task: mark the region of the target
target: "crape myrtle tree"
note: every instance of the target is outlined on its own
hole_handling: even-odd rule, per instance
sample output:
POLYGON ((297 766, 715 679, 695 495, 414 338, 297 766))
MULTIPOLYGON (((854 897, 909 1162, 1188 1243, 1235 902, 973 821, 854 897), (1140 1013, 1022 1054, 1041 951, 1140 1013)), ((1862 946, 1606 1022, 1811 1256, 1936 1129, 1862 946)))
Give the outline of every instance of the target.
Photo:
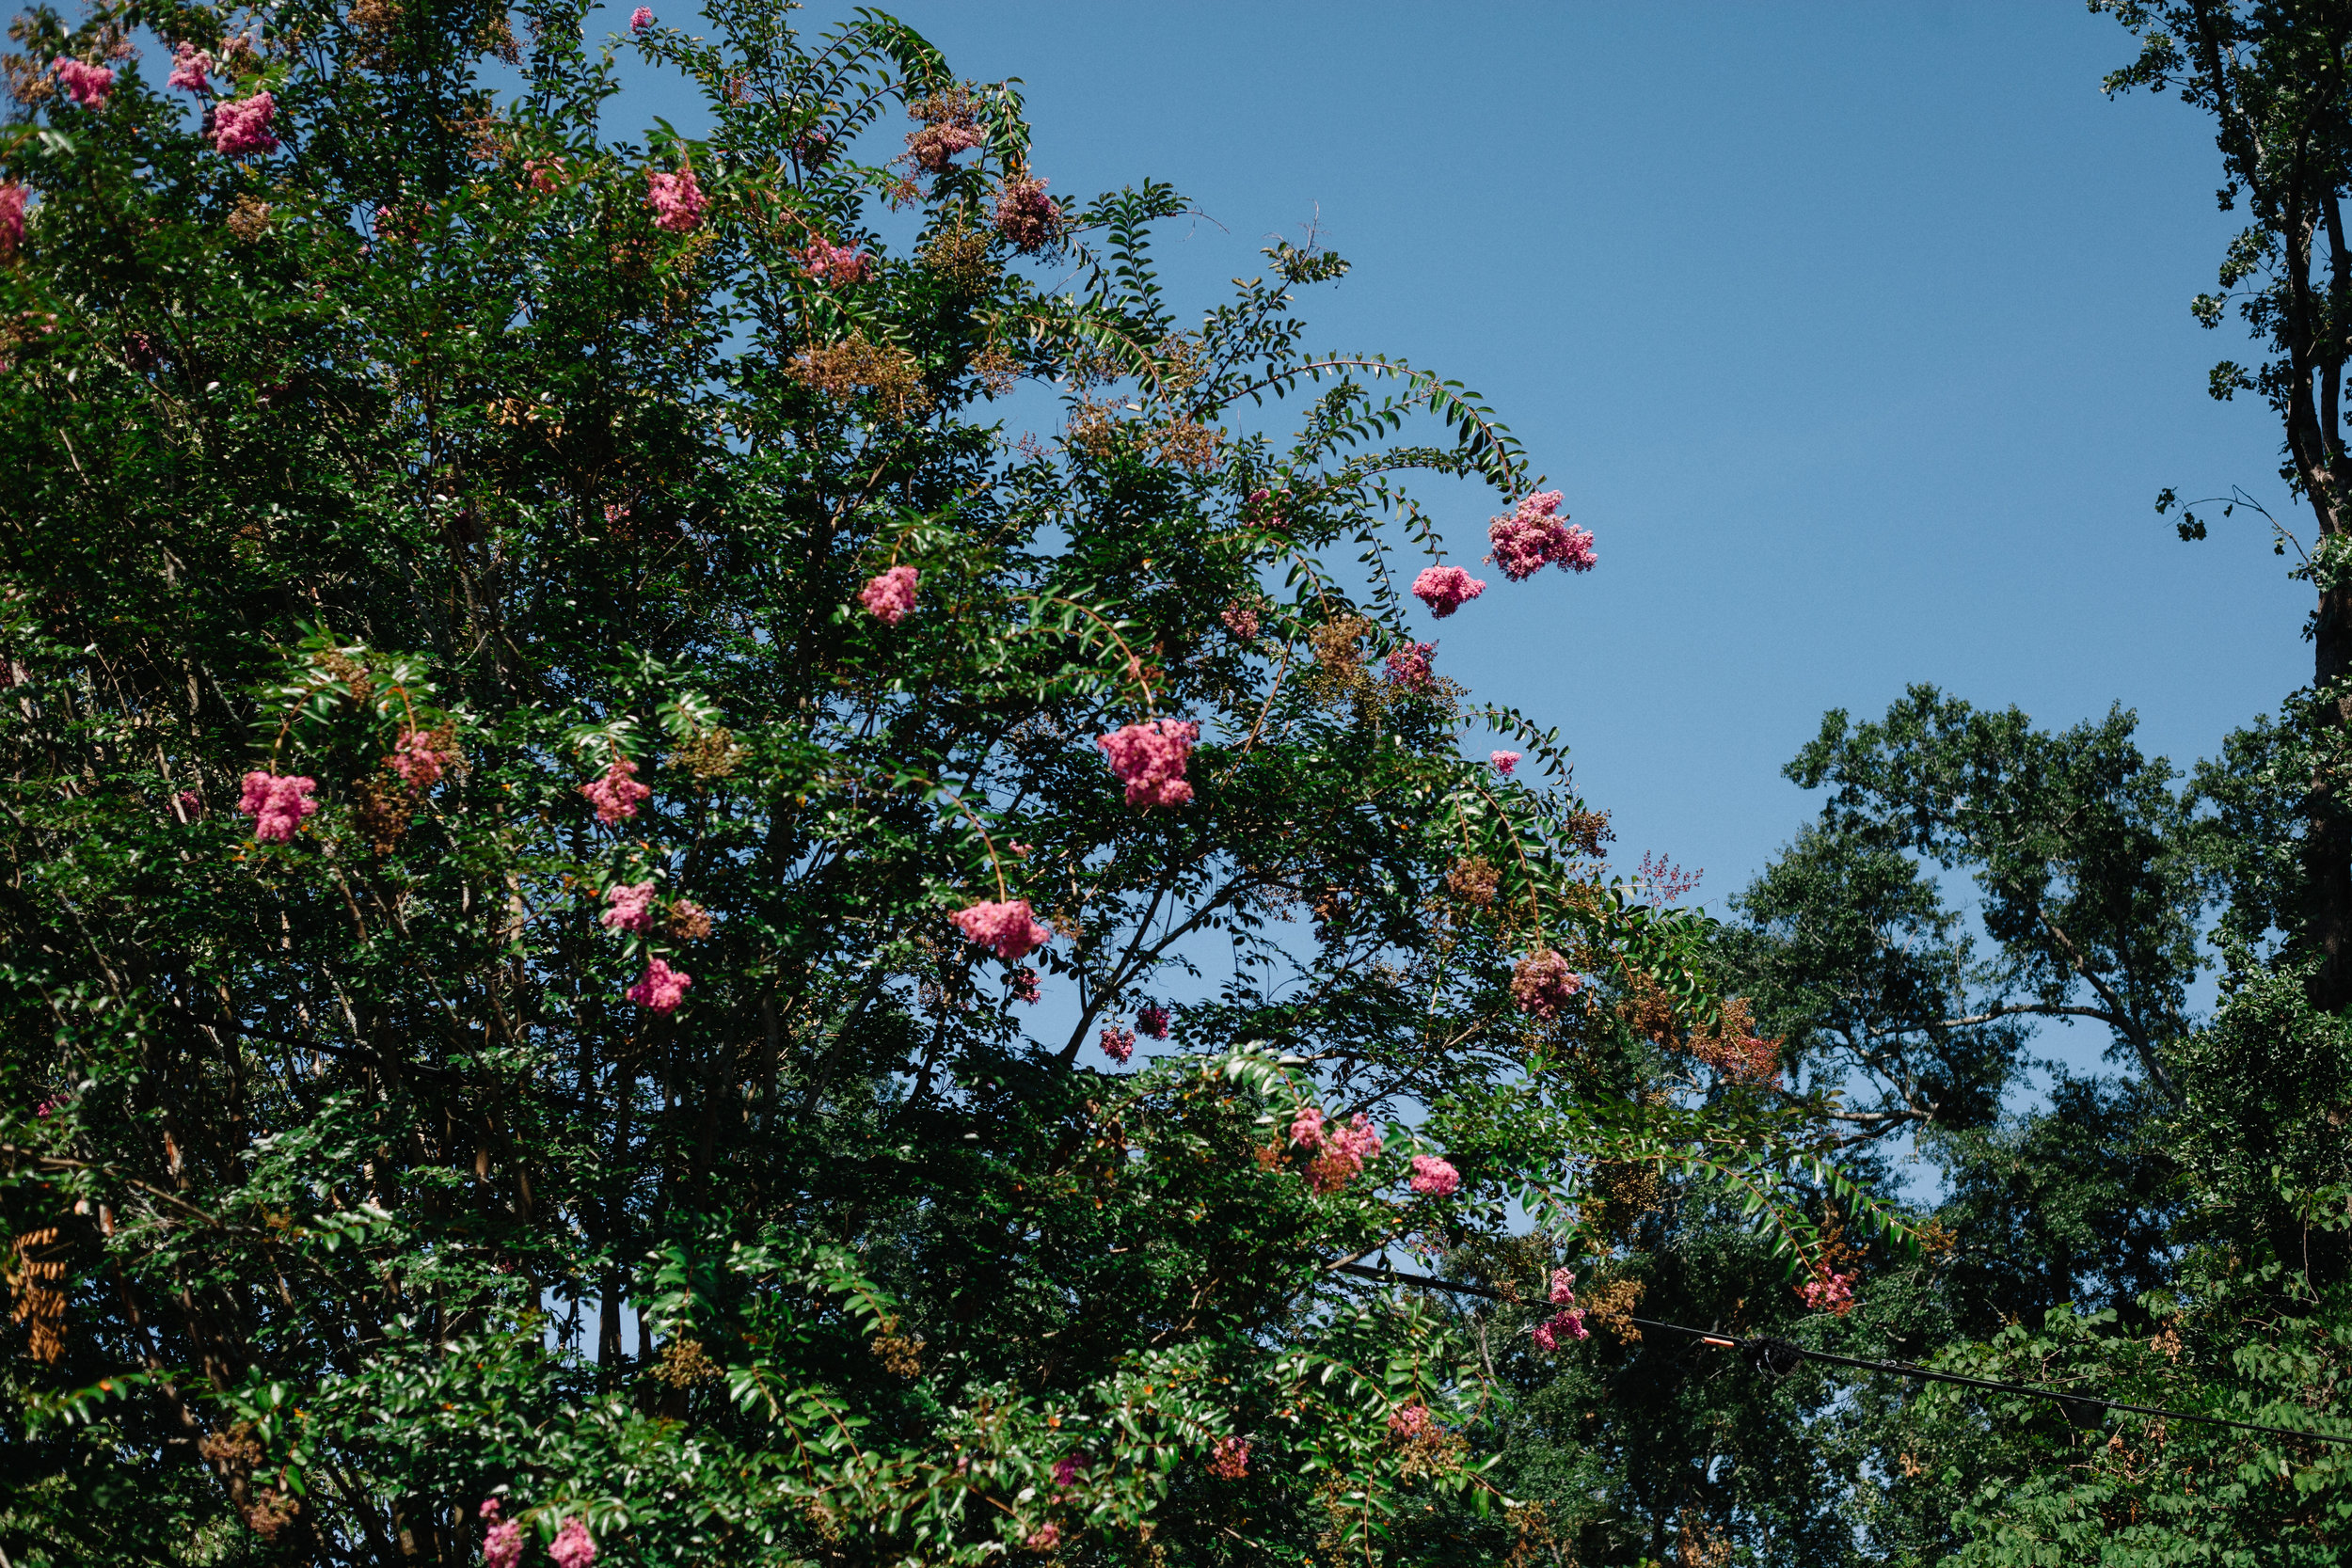
POLYGON ((1830 1290, 1816 1195, 1841 1201, 1849 1235, 1876 1217, 1753 1079, 1760 1043, 1707 982, 1700 927, 1612 880, 1554 735, 1467 698, 1416 632, 1486 593, 1403 487, 1414 470, 1495 488, 1490 560, 1521 594, 1561 590, 1595 558, 1495 418, 1461 388, 1386 357, 1309 355, 1292 295, 1344 263, 1286 244, 1228 302, 1183 322, 1153 277, 1147 232, 1183 204, 1156 184, 1074 202, 1033 166, 1015 88, 961 80, 920 37, 876 14, 807 35, 776 5, 717 0, 693 36, 642 8, 600 47, 578 7, 361 2, 245 10, 149 6, 17 18, 0 161, 0 652, 8 872, 0 900, 9 1305, 0 1544, 16 1564, 208 1561, 1203 1562, 1557 1556, 1565 1538, 1494 1477, 1496 1359, 1583 1353, 1578 1259, 1623 1253, 1600 1182, 1703 1176, 1759 1215, 1757 1259, 1830 1290), (1538 1311, 1509 1345, 1337 1267, 1397 1245, 1433 1257, 1507 1234, 1511 1202, 1538 1220, 1508 1275, 1538 1311), (669 72, 706 98, 707 135, 609 140, 599 126, 621 60, 669 72), (1683 1095, 1624 1092, 1602 1022, 1628 1011, 1705 1068, 1683 1095), (1061 428, 1016 438, 988 404, 1025 381, 1061 428))

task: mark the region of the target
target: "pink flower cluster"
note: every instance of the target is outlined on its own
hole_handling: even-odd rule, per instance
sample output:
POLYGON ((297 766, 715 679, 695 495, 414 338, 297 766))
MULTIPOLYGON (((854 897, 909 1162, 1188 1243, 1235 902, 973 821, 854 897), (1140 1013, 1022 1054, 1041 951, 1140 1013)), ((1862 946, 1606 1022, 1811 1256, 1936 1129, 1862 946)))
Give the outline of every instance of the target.
POLYGON ((524 1548, 520 1522, 500 1518, 500 1498, 492 1497, 485 1500, 480 1509, 480 1516, 493 1521, 485 1534, 483 1555, 484 1568, 516 1568, 524 1548))
POLYGON ((1226 1436, 1217 1442, 1207 1466, 1209 1473, 1217 1480, 1237 1481, 1247 1478, 1251 1445, 1248 1440, 1236 1436, 1226 1436))
POLYGON ((910 156, 922 167, 934 173, 946 171, 956 154, 981 144, 985 138, 976 124, 951 121, 930 126, 906 137, 910 156))
POLYGON ((1522 958, 1516 967, 1509 988, 1518 1008, 1547 1022, 1557 1019, 1582 987, 1582 980, 1562 955, 1549 949, 1541 949, 1522 958))
POLYGON ((651 907, 656 884, 652 879, 648 879, 633 884, 619 884, 608 889, 603 897, 609 907, 600 918, 604 928, 630 931, 642 934, 651 933, 653 923, 651 907))
POLYGON ((412 791, 421 792, 429 789, 443 777, 448 758, 432 745, 430 736, 423 731, 409 726, 400 733, 389 765, 412 791))
POLYGON ((1490 752, 1490 763, 1499 774, 1506 778, 1513 776, 1517 766, 1521 759, 1522 753, 1511 751, 1497 750, 1490 752))
POLYGON ((175 45, 173 65, 167 78, 167 87, 176 89, 184 89, 200 95, 210 90, 208 72, 215 68, 215 62, 210 54, 183 40, 175 45))
POLYGON ((1134 1031, 1106 1026, 1100 1031, 1099 1042, 1105 1053, 1120 1064, 1126 1063, 1132 1055, 1136 1046, 1136 1036, 1134 1031))
POLYGON ((269 771, 258 770, 246 773, 238 811, 255 819, 255 837, 264 843, 286 843, 294 837, 304 819, 319 809, 311 796, 317 784, 310 777, 280 776, 269 771))
POLYGON ((90 65, 70 57, 60 57, 54 61, 55 75, 69 97, 85 109, 103 110, 117 75, 111 68, 90 65))
POLYGON ((657 228, 671 232, 689 232, 698 227, 708 201, 691 168, 675 173, 648 169, 649 187, 645 200, 655 211, 654 224, 657 228))
POLYGON ((548 1548, 549 1555, 559 1568, 588 1568, 597 1556, 597 1548, 582 1521, 576 1518, 565 1520, 548 1548))
POLYGON ((644 976, 624 993, 628 999, 656 1013, 667 1014, 677 1006, 693 979, 691 974, 673 968, 661 958, 649 958, 644 976))
POLYGON ((1576 1307, 1573 1290, 1574 1275, 1569 1270, 1554 1270, 1551 1276, 1549 1296, 1550 1304, 1565 1307, 1532 1331, 1532 1337, 1540 1349, 1548 1352, 1555 1351, 1563 1336, 1581 1341, 1590 1338, 1582 1310, 1576 1307))
POLYGON ((1851 1310, 1854 1275, 1822 1269, 1797 1290, 1806 1307, 1819 1310, 1826 1310, 1842 1317, 1851 1310))
POLYGON ((1049 1521, 1028 1535, 1025 1543, 1028 1550, 1041 1554, 1055 1550, 1060 1543, 1060 1531, 1057 1524, 1049 1521))
POLYGON ((1387 1421, 1388 1433, 1393 1442, 1408 1444, 1426 1436, 1433 1428, 1432 1414, 1424 1404, 1414 1402, 1406 1405, 1391 1413, 1387 1421))
POLYGON ((629 20, 629 24, 632 30, 641 32, 652 26, 654 23, 654 14, 649 8, 641 6, 634 9, 629 20))
POLYGON ((1383 1138, 1362 1113, 1355 1114, 1347 1124, 1327 1123, 1322 1110, 1309 1105, 1300 1111, 1289 1129, 1293 1143, 1315 1156, 1302 1174, 1311 1191, 1326 1195, 1336 1192, 1360 1172, 1367 1161, 1377 1158, 1384 1149, 1383 1138))
POLYGON ((1045 248, 1058 240, 1067 223, 1057 202, 1044 194, 1047 182, 1041 179, 1017 179, 1007 182, 999 193, 994 214, 995 228, 1017 250, 1030 254, 1045 248))
POLYGON ((1034 1004, 1040 1000, 1041 994, 1040 974, 1033 969, 1024 967, 1014 972, 1010 977, 1011 994, 1015 1000, 1027 1004, 1034 1004))
POLYGON ((1415 694, 1427 695, 1436 692, 1436 679, 1431 668, 1431 656, 1435 653, 1436 643, 1407 642, 1388 656, 1385 662, 1390 681, 1397 689, 1415 694))
POLYGON ((21 246, 24 231, 24 213, 27 192, 23 184, 12 182, 0 182, 0 260, 12 260, 21 246))
POLYGON ((1442 1157, 1417 1154, 1412 1160, 1412 1176, 1408 1184, 1412 1191, 1424 1196, 1450 1196, 1458 1190, 1460 1180, 1457 1169, 1442 1157))
POLYGON ((1064 1456, 1056 1463, 1053 1471, 1054 1484, 1058 1488, 1067 1488, 1073 1484, 1079 1475, 1081 1467, 1079 1455, 1073 1453, 1064 1456))
POLYGON ((894 626, 914 609, 919 574, 914 566, 898 565, 872 578, 859 593, 859 601, 868 611, 886 626, 894 626))
POLYGON ((1435 616, 1442 618, 1452 614, 1462 604, 1482 595, 1487 585, 1483 581, 1472 578, 1463 568, 1456 566, 1431 566, 1420 572, 1411 585, 1411 593, 1427 604, 1435 616))
POLYGON ((1051 931, 1035 920, 1030 905, 1025 898, 1002 901, 980 901, 949 917, 968 940, 993 949, 1006 962, 1016 962, 1051 939, 1051 931))
POLYGON ((1580 573, 1591 571, 1596 563, 1593 536, 1589 531, 1569 526, 1565 518, 1554 515, 1563 498, 1560 492, 1541 492, 1523 499, 1510 514, 1490 520, 1489 538, 1494 549, 1486 559, 1498 564, 1513 581, 1524 580, 1550 563, 1580 573))
POLYGON ((1694 1042, 1692 1053, 1730 1081, 1758 1085, 1777 1083, 1780 1071, 1779 1042, 1749 1035, 1722 1042, 1694 1042))
POLYGON ((834 245, 818 237, 799 254, 803 269, 815 280, 834 284, 847 284, 866 281, 873 274, 871 258, 856 247, 834 245))
POLYGON ((593 803, 598 821, 610 826, 635 816, 640 802, 650 795, 651 789, 636 781, 636 765, 629 759, 616 756, 599 778, 580 787, 580 792, 593 803))
POLYGON ((523 166, 531 188, 534 193, 547 194, 558 190, 570 172, 568 161, 561 155, 527 158, 523 166))
POLYGON ((230 156, 275 151, 281 144, 269 128, 276 105, 269 91, 262 91, 246 100, 222 102, 215 108, 213 138, 216 152, 230 156))
POLYGON ((1104 752, 1115 774, 1125 784, 1125 803, 1143 806, 1178 805, 1192 800, 1194 791, 1184 776, 1191 750, 1199 736, 1199 725, 1191 721, 1154 721, 1141 724, 1129 724, 1113 733, 1098 736, 1097 745, 1104 752))
POLYGON ((1138 1011, 1136 1024, 1137 1032, 1148 1038, 1165 1039, 1168 1037, 1170 1019, 1167 1010, 1155 1005, 1148 1005, 1138 1011))
POLYGON ((1255 641, 1260 630, 1260 615, 1255 608, 1236 602, 1221 611, 1220 620, 1231 634, 1238 641, 1246 643, 1255 641))

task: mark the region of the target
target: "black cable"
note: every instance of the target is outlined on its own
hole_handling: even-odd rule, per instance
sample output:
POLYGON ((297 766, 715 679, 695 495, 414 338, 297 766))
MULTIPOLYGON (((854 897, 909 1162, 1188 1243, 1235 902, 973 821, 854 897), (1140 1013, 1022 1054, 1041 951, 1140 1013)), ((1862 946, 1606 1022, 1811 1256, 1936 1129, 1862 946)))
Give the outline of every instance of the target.
MULTIPOLYGON (((2058 1402, 2074 1424, 2088 1429, 2099 1428, 2107 1410, 2210 1424, 2258 1433, 2351 1445, 2352 1437, 2160 1408, 2014 1383, 1928 1369, 1912 1363, 1854 1357, 1812 1349, 1772 1337, 1737 1337, 1714 1331, 1629 1316, 1626 1320, 1638 1326, 1690 1337, 1711 1346, 1743 1352, 1754 1366, 1774 1378, 1793 1372, 1800 1358, 1930 1381, 1937 1381, 2058 1402)), ((1522 1304, 1523 1298, 1490 1288, 1350 1263, 1337 1266, 1337 1272, 1381 1282, 1415 1285, 1511 1304, 1522 1304)))

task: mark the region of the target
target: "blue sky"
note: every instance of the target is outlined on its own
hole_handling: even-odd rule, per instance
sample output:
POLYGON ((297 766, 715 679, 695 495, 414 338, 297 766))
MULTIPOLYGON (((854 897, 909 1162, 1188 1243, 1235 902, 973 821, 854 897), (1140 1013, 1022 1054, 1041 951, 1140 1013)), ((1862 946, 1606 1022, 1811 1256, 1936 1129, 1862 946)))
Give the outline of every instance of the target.
MULTIPOLYGON (((2190 321, 2233 225, 2215 208, 2219 162, 2203 119, 2176 101, 2104 97, 2099 78, 2132 53, 2127 34, 2075 4, 1680 5, 1079 4, 911 0, 896 8, 967 77, 1025 79, 1040 174, 1078 197, 1152 176, 1177 183, 1203 215, 1164 230, 1173 296, 1205 308, 1269 239, 1314 225, 1355 271, 1308 299, 1320 345, 1401 354, 1487 395, 1598 541, 1599 571, 1496 588, 1443 626, 1439 668, 1564 731, 1588 801, 1613 814, 1625 864, 1654 849, 1707 873, 1698 901, 1720 910, 1815 808, 1778 770, 1833 705, 1872 716, 1916 680, 2062 726, 2122 703, 2139 712, 2146 747, 2185 764, 2308 677, 2303 587, 2287 579, 2258 518, 2184 546, 2150 503, 2162 485, 2201 497, 2240 483, 2288 519, 2268 409, 2208 399, 2205 371, 2242 341, 2190 321)), ((1438 506, 1464 564, 1484 551, 1485 499, 1463 494, 1438 506)))

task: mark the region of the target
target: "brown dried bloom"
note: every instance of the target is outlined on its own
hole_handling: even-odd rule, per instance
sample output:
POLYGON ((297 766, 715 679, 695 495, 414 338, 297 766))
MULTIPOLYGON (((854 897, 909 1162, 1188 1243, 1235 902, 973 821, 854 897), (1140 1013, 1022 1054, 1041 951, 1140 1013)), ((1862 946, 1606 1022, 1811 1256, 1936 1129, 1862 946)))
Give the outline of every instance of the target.
POLYGON ((270 204, 248 194, 239 196, 226 222, 227 228, 239 241, 249 244, 257 242, 267 230, 272 211, 270 204))
POLYGON ((1561 824, 1563 835, 1579 853, 1587 856, 1597 856, 1604 844, 1613 841, 1614 834, 1607 814, 1581 810, 1568 813, 1561 824))
POLYGON ((709 915, 702 907, 688 900, 680 899, 672 904, 668 923, 669 933, 676 940, 690 942, 702 940, 710 936, 713 927, 709 915))
POLYGON ((1673 1001, 1647 974, 1636 973, 1630 977, 1628 999, 1620 1006, 1620 1016, 1636 1034, 1659 1043, 1667 1043, 1675 1033, 1676 1018, 1673 1001))
POLYGON ((1499 870, 1482 857, 1473 856, 1459 862, 1449 871, 1444 883, 1448 895, 1456 900, 1480 908, 1490 907, 1495 898, 1500 877, 1499 870))
POLYGON ((1340 615, 1308 633, 1315 666, 1304 675, 1304 687, 1313 699, 1327 704, 1368 695, 1375 687, 1363 665, 1362 643, 1372 631, 1370 623, 1359 616, 1340 615))
POLYGON ((57 90, 55 81, 45 67, 24 56, 11 54, 0 56, 0 75, 5 75, 8 95, 17 102, 27 106, 37 105, 53 98, 57 90))
POLYGON ((958 214, 954 221, 936 230, 917 253, 922 264, 961 294, 983 293, 994 280, 998 270, 991 256, 993 241, 988 231, 971 226, 962 214, 958 214))
POLYGON ((1605 1283, 1588 1284, 1580 1294, 1579 1301, 1588 1323, 1608 1332, 1621 1343, 1629 1345, 1642 1342, 1642 1330, 1630 1319, 1644 1293, 1645 1285, 1639 1278, 1622 1277, 1605 1283))
POLYGON ((1657 1172, 1648 1164, 1604 1163, 1594 1167, 1580 1203, 1581 1218, 1605 1238, 1624 1239, 1636 1222, 1658 1207, 1661 1188, 1657 1172))
POLYGON ((1020 361, 998 343, 992 341, 970 362, 969 369, 980 381, 987 395, 993 397, 1004 395, 1011 390, 1023 372, 1020 361))
POLYGON ((1081 396, 1066 425, 1066 442, 1098 462, 1107 458, 1117 450, 1120 423, 1106 406, 1081 396))
POLYGON ((1178 417, 1152 428, 1150 434, 1156 445, 1158 459, 1163 464, 1185 467, 1200 472, 1214 466, 1221 436, 1218 432, 1184 417, 1178 417))
POLYGON ((411 821, 414 806, 411 793, 397 778, 372 776, 361 779, 353 787, 353 823, 376 855, 388 854, 395 847, 411 821))
POLYGON ((368 669, 338 649, 328 648, 317 660, 320 668, 344 683, 349 699, 356 704, 365 704, 372 695, 373 689, 372 675, 368 669))
POLYGON ((675 749, 665 761, 665 767, 683 769, 705 782, 734 775, 747 752, 736 745, 731 732, 723 728, 715 728, 695 736, 675 749))
POLYGON ((917 363, 909 353, 887 342, 878 346, 866 341, 861 329, 839 343, 810 348, 789 361, 787 371, 794 379, 839 402, 850 402, 862 391, 873 394, 889 419, 909 420, 929 406, 932 397, 922 383, 917 363))
POLYGON ((199 1455, 224 1474, 234 1475, 249 1471, 262 1457, 262 1448, 251 1436, 255 1424, 249 1420, 238 1422, 227 1431, 208 1433, 198 1441, 199 1455))
POLYGON ((254 1501, 243 1510, 246 1523, 266 1541, 270 1541, 300 1513, 300 1499, 274 1487, 263 1487, 255 1497, 254 1501))
POLYGON ((53 1226, 17 1235, 14 1241, 14 1262, 7 1275, 12 1297, 11 1321, 26 1324, 31 1356, 45 1364, 56 1364, 64 1349, 62 1333, 67 1299, 61 1284, 68 1269, 65 1258, 48 1254, 56 1244, 59 1231, 53 1226))
POLYGON ((674 1338, 664 1346, 660 1362, 649 1370, 649 1375, 674 1388, 684 1389, 700 1383, 717 1380, 723 1376, 723 1369, 709 1358, 699 1342, 691 1338, 674 1338))
POLYGON ((921 1372, 920 1354, 925 1344, 920 1338, 899 1335, 895 1329, 876 1337, 870 1343, 869 1349, 885 1370, 894 1375, 911 1379, 921 1372))
POLYGON ((947 171, 956 154, 981 144, 986 138, 981 127, 982 101, 967 87, 959 85, 911 103, 909 116, 926 122, 924 130, 907 135, 908 156, 914 163, 931 173, 947 171))

